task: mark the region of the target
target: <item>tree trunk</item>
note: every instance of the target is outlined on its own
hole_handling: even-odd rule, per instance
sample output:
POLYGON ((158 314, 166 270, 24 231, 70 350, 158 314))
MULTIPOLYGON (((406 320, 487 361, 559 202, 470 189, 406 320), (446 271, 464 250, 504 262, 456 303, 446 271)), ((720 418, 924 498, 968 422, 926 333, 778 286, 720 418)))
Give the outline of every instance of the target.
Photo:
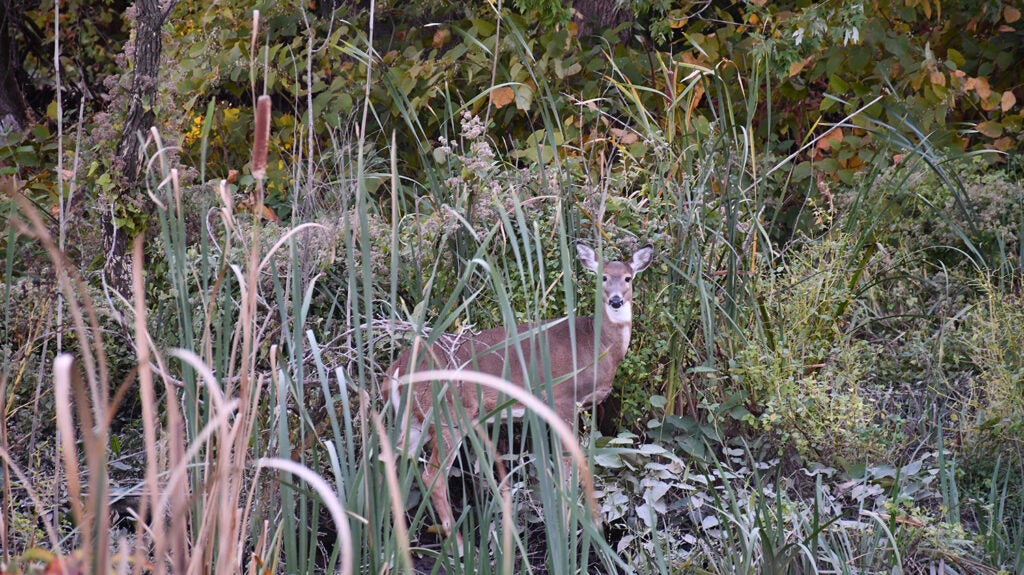
POLYGON ((0 0, 0 60, 0 135, 23 129, 25 125, 27 108, 21 87, 21 63, 13 33, 21 19, 21 3, 14 0, 0 0))
POLYGON ((619 8, 617 0, 573 0, 573 7, 576 12, 575 20, 578 26, 578 35, 582 38, 595 33, 600 34, 609 28, 613 28, 625 22, 632 17, 630 10, 619 8))
MULTIPOLYGON (((146 196, 137 194, 137 184, 142 164, 140 160, 140 137, 144 140, 155 119, 153 108, 157 94, 160 57, 162 49, 161 27, 177 2, 173 0, 162 6, 160 0, 138 0, 135 4, 135 32, 134 54, 128 55, 134 62, 132 85, 128 95, 129 105, 122 134, 116 148, 115 169, 119 174, 118 188, 113 199, 114 206, 147 213, 151 204, 146 196)), ((131 282, 131 263, 128 248, 131 239, 124 230, 118 230, 112 213, 108 210, 103 217, 104 245, 107 256, 105 271, 108 280, 115 289, 125 294, 129 293, 131 282)))

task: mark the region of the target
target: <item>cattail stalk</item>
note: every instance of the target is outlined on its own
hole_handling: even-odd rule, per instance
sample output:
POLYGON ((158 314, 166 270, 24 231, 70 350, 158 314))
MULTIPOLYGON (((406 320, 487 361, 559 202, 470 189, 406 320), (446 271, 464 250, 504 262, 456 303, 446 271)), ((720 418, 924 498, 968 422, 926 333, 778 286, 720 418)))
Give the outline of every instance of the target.
POLYGON ((258 180, 264 179, 266 172, 271 111, 271 99, 269 95, 264 94, 259 97, 257 102, 252 162, 252 175, 258 180))

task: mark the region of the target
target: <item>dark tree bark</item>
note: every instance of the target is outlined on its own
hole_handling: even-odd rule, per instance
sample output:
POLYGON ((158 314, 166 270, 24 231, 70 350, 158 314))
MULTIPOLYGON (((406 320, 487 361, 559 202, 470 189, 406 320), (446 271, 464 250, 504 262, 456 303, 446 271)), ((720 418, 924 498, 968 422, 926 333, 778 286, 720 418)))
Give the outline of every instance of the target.
POLYGON ((0 134, 23 129, 27 119, 27 108, 21 85, 21 59, 15 44, 14 31, 19 26, 22 10, 22 3, 17 0, 0 0, 0 60, 0 134))
MULTIPOLYGON (((149 200, 144 195, 139 196, 136 190, 142 164, 140 160, 140 137, 144 140, 155 119, 154 106, 157 93, 162 40, 161 28, 178 1, 138 0, 135 4, 135 38, 133 54, 128 56, 135 61, 129 95, 129 105, 123 130, 116 149, 115 168, 119 175, 118 189, 113 200, 115 207, 130 205, 137 210, 140 206, 148 212, 149 200)), ((104 245, 108 256, 105 270, 108 280, 115 289, 125 294, 129 293, 131 282, 131 263, 128 248, 130 239, 124 231, 118 231, 112 215, 108 210, 103 219, 104 245)))
POLYGON ((600 33, 608 29, 613 28, 625 22, 632 17, 630 10, 619 7, 617 0, 573 0, 573 7, 577 13, 575 19, 578 26, 579 38, 589 36, 595 32, 600 33))

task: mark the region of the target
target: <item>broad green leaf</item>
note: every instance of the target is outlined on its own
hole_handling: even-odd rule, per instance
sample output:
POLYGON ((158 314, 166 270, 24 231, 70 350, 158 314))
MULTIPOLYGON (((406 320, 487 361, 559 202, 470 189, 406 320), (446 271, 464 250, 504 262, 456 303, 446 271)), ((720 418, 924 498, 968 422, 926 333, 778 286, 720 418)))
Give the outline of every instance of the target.
POLYGON ((1001 136, 1003 132, 1003 126, 999 122, 993 121, 985 121, 977 124, 977 131, 990 138, 997 138, 1001 136))

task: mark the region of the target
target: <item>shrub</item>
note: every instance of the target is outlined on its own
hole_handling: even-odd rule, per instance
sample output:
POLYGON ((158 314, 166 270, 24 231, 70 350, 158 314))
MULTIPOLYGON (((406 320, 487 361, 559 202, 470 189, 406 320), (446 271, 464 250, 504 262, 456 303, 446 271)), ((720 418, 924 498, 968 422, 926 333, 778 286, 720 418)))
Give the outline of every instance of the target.
POLYGON ((746 420, 758 430, 774 434, 782 446, 793 446, 803 458, 823 463, 848 465, 880 453, 883 449, 879 440, 883 431, 878 412, 863 387, 873 350, 867 342, 856 340, 847 328, 856 305, 844 305, 854 298, 850 285, 851 238, 837 233, 820 241, 808 242, 803 252, 794 251, 778 274, 763 274, 758 280, 763 328, 752 331, 746 342, 729 361, 729 372, 733 381, 747 393, 751 415, 746 420))

